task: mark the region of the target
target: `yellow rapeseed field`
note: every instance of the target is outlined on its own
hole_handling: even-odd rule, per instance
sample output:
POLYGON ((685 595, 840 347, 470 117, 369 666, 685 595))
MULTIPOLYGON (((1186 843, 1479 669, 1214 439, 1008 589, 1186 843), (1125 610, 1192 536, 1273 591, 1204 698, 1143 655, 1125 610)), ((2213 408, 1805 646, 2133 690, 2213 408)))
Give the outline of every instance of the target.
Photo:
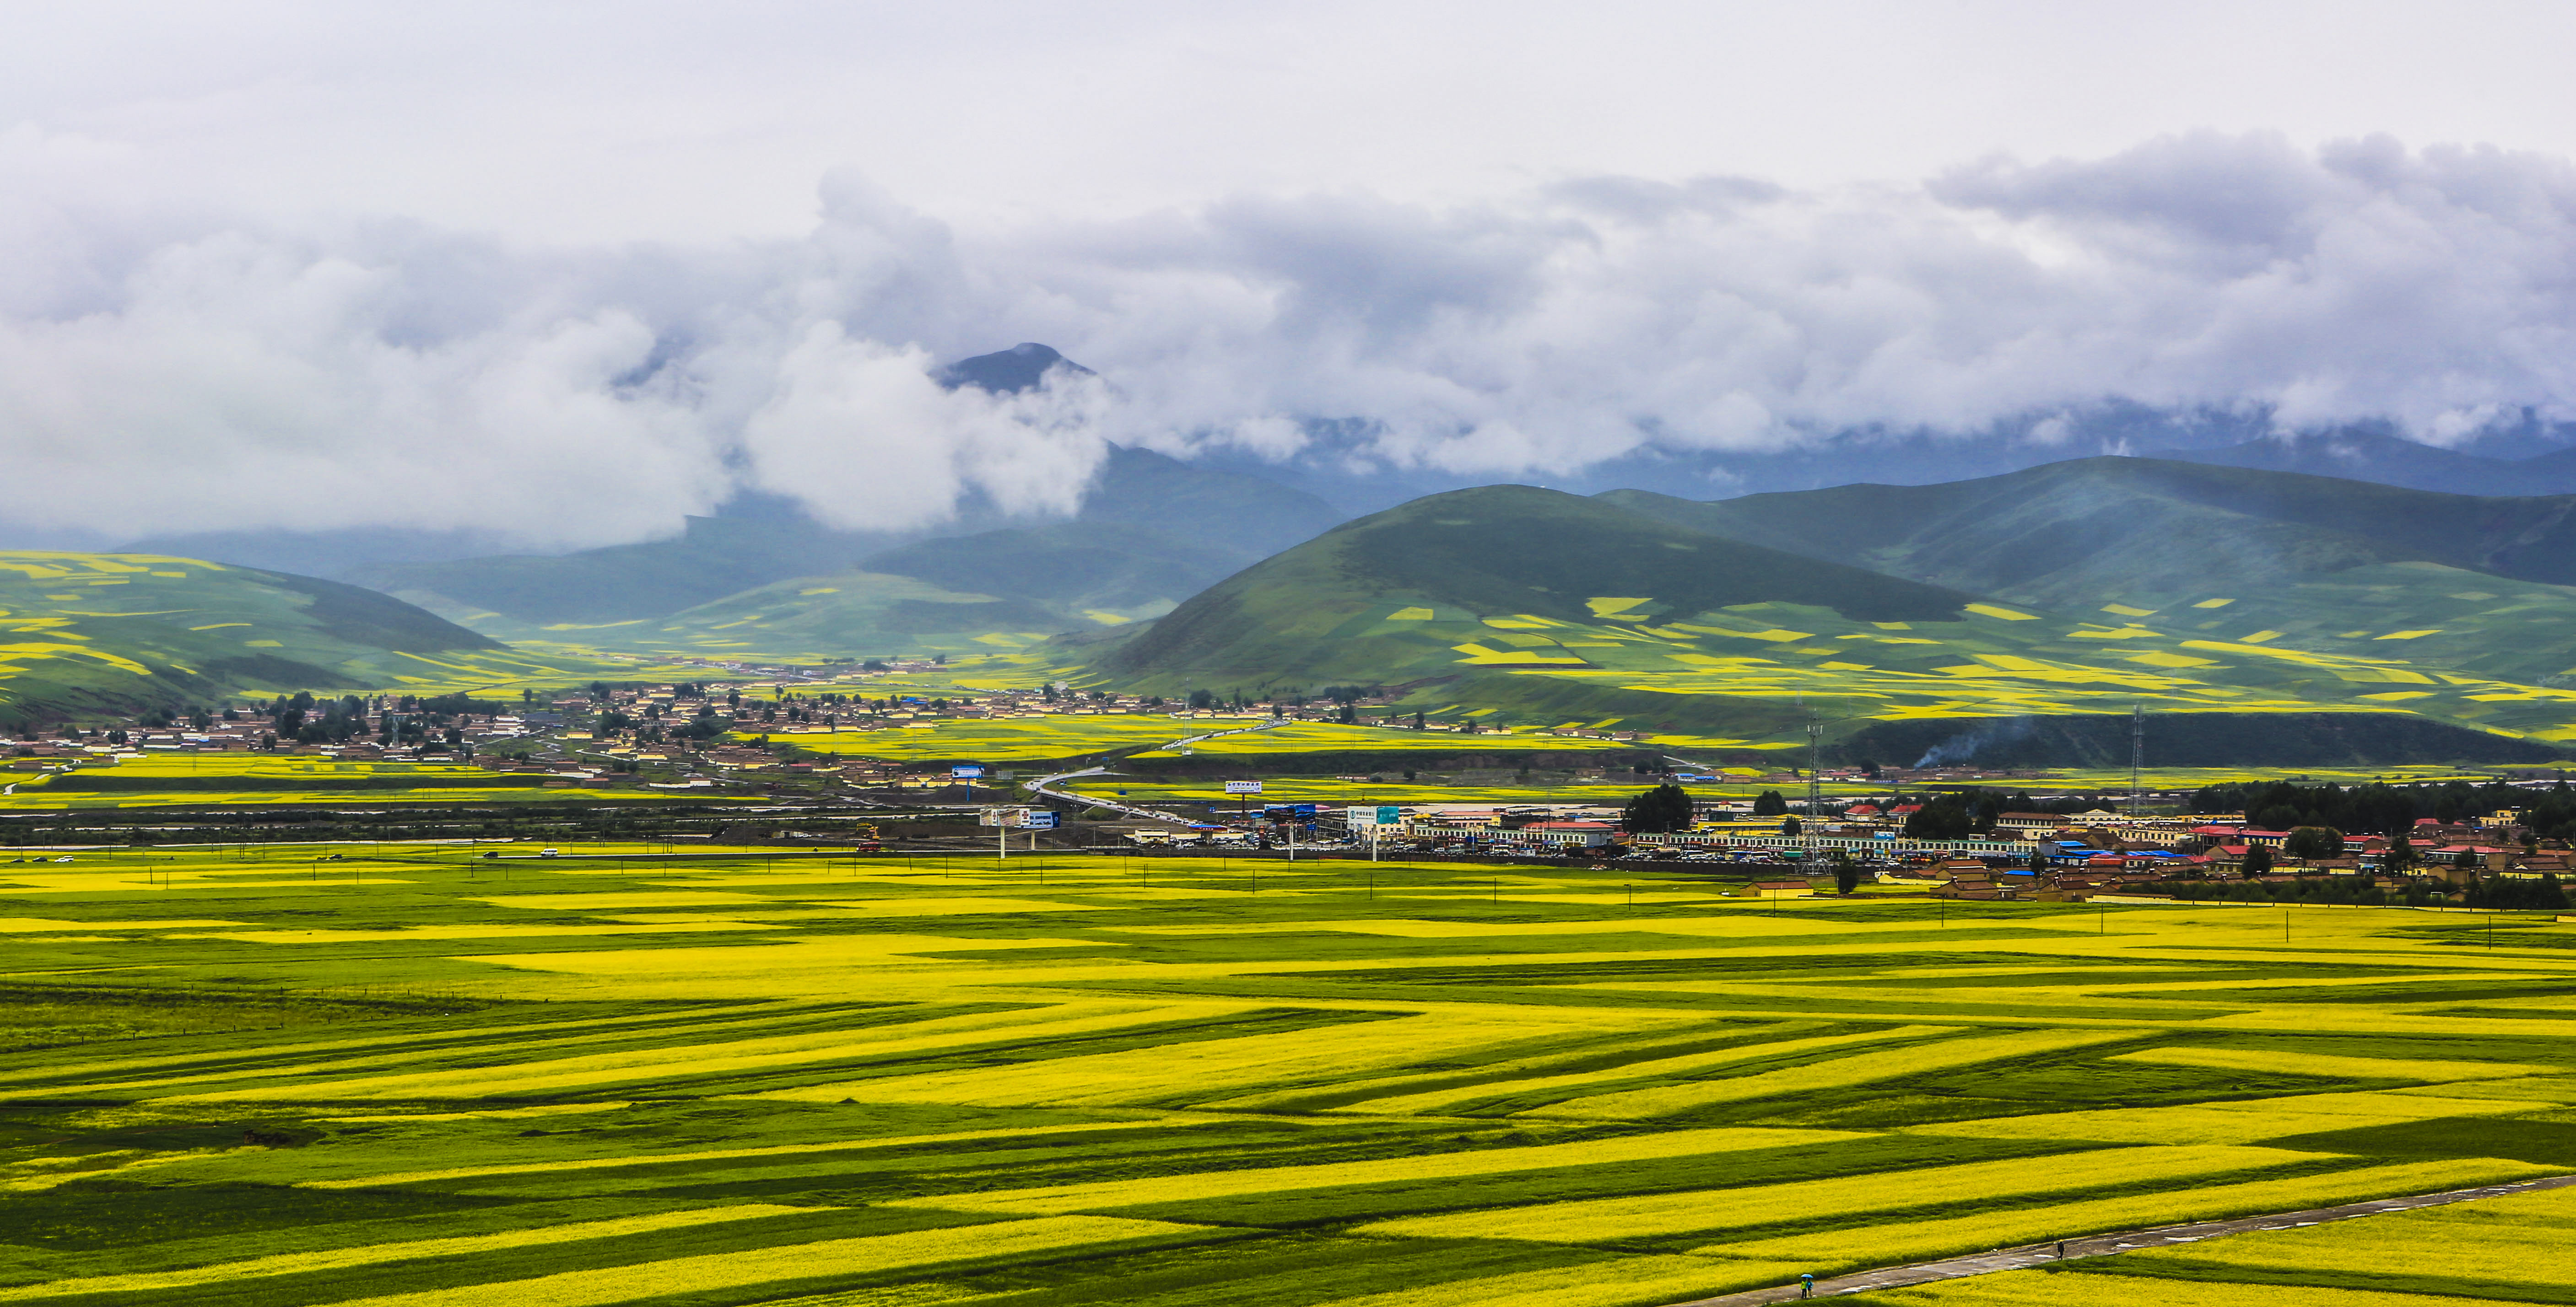
POLYGON ((58 1280, 36 1285, 0 1288, 0 1303, 83 1295, 137 1295, 249 1279, 348 1269, 377 1263, 460 1254, 492 1252, 585 1239, 641 1236, 692 1226, 796 1214, 808 1209, 760 1204, 751 1204, 512 1230, 486 1235, 408 1240, 313 1252, 224 1261, 171 1271, 58 1280))
POLYGON ((1719 1103, 1741 1101, 1781 1093, 1866 1084, 1934 1070, 1975 1065, 2123 1040, 2124 1033, 2033 1031, 1950 1040, 1883 1052, 1867 1053, 1744 1077, 1624 1091, 1580 1098, 1523 1113, 1532 1116, 1626 1119, 1662 1116, 1719 1103))
POLYGON ((667 1259, 628 1266, 560 1273, 536 1278, 350 1300, 341 1307, 594 1307, 636 1299, 967 1261, 1002 1260, 1046 1254, 1089 1245, 1167 1241, 1200 1233, 1191 1226, 1101 1217, 1070 1216, 1009 1223, 825 1241, 667 1259))
POLYGON ((1479 1150, 1437 1157, 1414 1157, 1296 1167, 1217 1172, 1188 1177, 1158 1177, 917 1200, 912 1205, 1038 1215, 1249 1194, 1392 1182, 1414 1182, 1564 1167, 1601 1165, 1823 1143, 1863 1137, 1856 1132, 1757 1128, 1713 1128, 1587 1142, 1479 1150))
MULTIPOLYGON (((715 1307, 1063 1307, 1090 1302, 1261 1307, 1637 1307, 2009 1245, 2576 1172, 2576 1022, 2560 1019, 2576 972, 2576 923, 2529 915, 2155 904, 1935 903, 1905 890, 1767 903, 1744 891, 1769 869, 1333 860, 1057 852, 1012 860, 890 853, 825 865, 687 852, 646 861, 549 835, 568 857, 510 859, 507 881, 455 848, 307 842, 279 863, 165 845, 3 866, 10 979, 0 990, 0 1179, 12 1256, 0 1302, 560 1307, 699 1302, 715 1307)), ((2576 1294, 2576 1200, 2552 1195, 2224 1239, 1904 1292, 1917 1303, 2246 1303, 2338 1307, 2403 1289, 2407 1305, 2576 1294)))
POLYGON ((2247 1181, 2181 1190, 2063 1202, 2042 1207, 1969 1216, 1845 1228, 1833 1232, 1710 1246, 1696 1251, 1704 1255, 1808 1261, 1821 1269, 1908 1262, 2089 1233, 2327 1206, 2375 1197, 2441 1191, 2553 1173, 2550 1167, 2496 1158, 2401 1163, 2357 1168, 2317 1176, 2247 1181))
POLYGON ((1984 1198, 2099 1188, 2192 1176, 2222 1175, 2308 1163, 2315 1156, 2272 1149, 2189 1146, 2128 1148, 1805 1181, 1734 1190, 1718 1189, 1550 1204, 1499 1212, 1472 1212, 1398 1220, 1362 1227, 1370 1233, 1424 1237, 1506 1238, 1577 1243, 1656 1237, 1725 1228, 1793 1213, 1830 1212, 1845 1216, 1921 1206, 1953 1195, 1984 1198))

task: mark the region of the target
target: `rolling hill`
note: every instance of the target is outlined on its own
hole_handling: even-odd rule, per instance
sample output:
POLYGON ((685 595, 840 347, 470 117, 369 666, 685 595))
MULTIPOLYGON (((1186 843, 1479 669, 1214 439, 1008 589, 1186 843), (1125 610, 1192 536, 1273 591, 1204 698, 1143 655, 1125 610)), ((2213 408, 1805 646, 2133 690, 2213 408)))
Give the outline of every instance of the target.
POLYGON ((2576 667, 2576 496, 2480 497, 2435 493, 2303 474, 2230 469, 2160 460, 2098 457, 1991 478, 1920 487, 1854 486, 1696 503, 1640 491, 1610 492, 1603 499, 1676 524, 2027 603, 2208 635, 2223 632, 2353 656, 2388 656, 2400 641, 2408 663, 2552 686, 2576 667))
MULTIPOLYGON (((1674 527, 1589 499, 1526 486, 1494 486, 1434 495, 1352 522, 1235 575, 1185 603, 1113 654, 1103 667, 1129 676, 1202 678, 1196 683, 1388 680, 1457 661, 1453 646, 1489 618, 1527 618, 1539 623, 1592 623, 1615 611, 1624 622, 1649 622, 1768 601, 1811 603, 1860 621, 1938 620, 1955 616, 1972 596, 1674 527)), ((1529 648, 1556 645, 1533 636, 1529 648)))
POLYGON ((0 623, 11 635, 0 647, 0 722, 13 725, 88 714, 210 704, 242 691, 342 690, 416 687, 434 691, 566 678, 484 636, 399 600, 338 582, 160 555, 0 552, 0 623))
MULTIPOLYGON (((2418 670, 2402 631, 2355 632, 2348 649, 2323 649, 2246 625, 2232 605, 2256 600, 2194 591, 2166 611, 2089 598, 2077 609, 1980 597, 1952 577, 1988 580, 2018 564, 2065 595, 2083 569, 2242 557, 2249 538, 2351 565, 2323 578, 2404 573, 2427 585, 2480 574, 2434 562, 2378 562, 2366 542, 2260 523, 2238 538, 2177 531, 2172 550, 2135 557, 2049 543, 2059 507, 1987 489, 1925 527, 1866 497, 1728 524, 1805 550, 1696 531, 1667 517, 1719 518, 1728 507, 1624 495, 1587 499, 1525 486, 1438 494, 1349 524, 1229 578, 1090 662, 1098 680, 1149 692, 1313 690, 1330 683, 1400 686, 1407 711, 1533 725, 1691 731, 1754 750, 1800 747, 1811 716, 1850 748, 1895 758, 2020 717, 2060 718, 2051 747, 2090 758, 2121 746, 2130 709, 2192 719, 2162 734, 2200 766, 2258 753, 2275 761, 2544 760, 2576 735, 2576 693, 2516 678, 2418 670), (1844 556, 1880 561, 1909 540, 1938 562, 1905 579, 1816 556, 1848 532, 1844 556), (2001 539, 1962 539, 1991 517, 2001 539), (2039 527, 2012 514, 2035 506, 2039 527)), ((2488 578, 2453 606, 2555 595, 2558 587, 2488 578)), ((2507 507, 2493 540, 2546 543, 2547 512, 2507 507)), ((2222 508, 2177 499, 2173 523, 2224 521, 2222 508)))
POLYGON ((2212 449, 2160 450, 2149 457, 2242 468, 2311 474, 2444 493, 2484 496, 2528 496, 2576 492, 2576 451, 2560 449, 2525 458, 2502 458, 2426 445, 2382 431, 2349 429, 2268 437, 2212 449))
POLYGON ((507 639, 513 647, 560 659, 623 654, 765 662, 817 663, 938 654, 1010 652, 1031 647, 1068 630, 1097 630, 1129 620, 1106 609, 1085 615, 1054 604, 989 593, 954 591, 910 576, 855 570, 777 581, 662 617, 597 623, 525 623, 498 613, 450 610, 450 616, 507 639))
POLYGON ((1031 526, 972 509, 940 532, 896 534, 834 531, 780 501, 749 502, 724 515, 689 518, 680 537, 549 556, 527 555, 365 567, 353 574, 362 583, 450 613, 489 613, 521 627, 568 623, 597 624, 659 619, 773 583, 841 572, 894 549, 905 559, 936 558, 935 542, 986 536, 970 548, 1012 573, 1044 571, 1055 551, 1080 540, 1089 549, 1132 550, 1139 530, 1167 538, 1175 557, 1217 560, 1236 567, 1308 538, 1342 520, 1342 514, 1321 500, 1251 476, 1200 469, 1153 451, 1118 448, 1107 458, 1081 511, 1069 522, 1031 526), (1015 544, 1026 551, 1018 561, 1003 558, 1015 544))
POLYGON ((2384 563, 2424 562, 2557 586, 2576 582, 2576 497, 2493 498, 2437 493, 2335 478, 2151 459, 2104 457, 2068 461, 1994 477, 1921 486, 1854 485, 1699 503, 1637 490, 1607 492, 1607 501, 1690 528, 1965 589, 2042 604, 2203 591, 2221 579, 2242 587, 2384 563))

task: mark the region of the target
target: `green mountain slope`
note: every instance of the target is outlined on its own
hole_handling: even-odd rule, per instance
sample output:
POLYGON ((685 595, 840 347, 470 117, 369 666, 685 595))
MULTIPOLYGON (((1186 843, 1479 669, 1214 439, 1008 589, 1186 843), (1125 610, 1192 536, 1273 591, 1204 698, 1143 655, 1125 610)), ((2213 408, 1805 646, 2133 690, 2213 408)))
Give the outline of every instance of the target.
POLYGON ((1522 616, 1586 624, 1611 611, 1633 621, 1683 617, 1738 605, 1783 601, 1827 607, 1854 621, 1937 620, 1956 616, 1968 595, 1687 531, 1592 500, 1526 486, 1494 486, 1435 495, 1351 523, 1239 573, 1187 602, 1112 655, 1103 666, 1121 674, 1291 681, 1402 679, 1405 673, 1456 662, 1457 622, 1522 616))
POLYGON ((1684 526, 2071 612, 2099 613, 2192 636, 2289 645, 2363 658, 2399 656, 2412 665, 2549 686, 2576 671, 2576 496, 2489 498, 2432 493, 2333 478, 2140 459, 2098 457, 1991 478, 1923 487, 1855 486, 1699 503, 1638 491, 1610 492, 1604 500, 1684 526))
MULTIPOLYGON (((949 590, 911 577, 860 571, 777 581, 660 618, 601 623, 526 624, 492 612, 457 611, 455 617, 507 637, 513 646, 559 659, 604 654, 813 663, 914 655, 1010 652, 1035 645, 1062 631, 1123 622, 1114 612, 1087 617, 1023 598, 949 590)), ((447 602, 436 596, 423 597, 432 606, 447 602)))
POLYGON ((1232 573, 1259 560, 1260 555, 1216 545, 1184 541, 1157 530, 1115 522, 1076 522, 917 542, 872 555, 859 564, 862 571, 914 577, 955 591, 1005 596, 1045 605, 1064 617, 1068 628, 1086 625, 1085 612, 1130 617, 1158 615, 1232 573))
POLYGON ((0 647, 0 720, 13 724, 87 713, 210 703, 238 691, 446 688, 513 683, 538 668, 492 639, 388 596, 331 581, 159 555, 0 552, 0 624, 11 633, 0 647))
POLYGON ((2151 459, 2103 457, 2068 461, 2000 476, 1925 486, 1854 485, 1699 503, 1636 490, 1607 492, 1605 501, 1694 529, 1990 594, 2043 603, 2076 603, 2114 592, 2182 592, 2230 578, 2239 586, 2382 563, 2427 562, 2549 584, 2576 584, 2576 497, 2491 498, 2435 493, 2338 478, 2151 459))
MULTIPOLYGON (((388 592, 434 601, 441 611, 498 615, 470 620, 490 631, 567 623, 596 624, 659 618, 772 583, 839 572, 894 547, 960 537, 994 536, 973 547, 1005 572, 1035 574, 1053 565, 1049 554, 1080 535, 1059 528, 1086 527, 1098 548, 1135 548, 1128 531, 1150 531, 1177 543, 1176 560, 1203 557, 1229 570, 1326 530, 1343 516, 1320 499, 1252 477, 1197 468, 1150 450, 1114 449, 1073 523, 1018 529, 994 513, 970 509, 946 530, 928 535, 846 532, 825 528, 782 501, 754 503, 728 515, 689 518, 678 538, 549 556, 523 555, 359 567, 353 579, 388 592), (1016 561, 1004 557, 1016 544, 1026 556, 1016 561)), ((1156 594, 1176 601, 1199 586, 1157 582, 1156 594)), ((935 552, 901 554, 915 566, 936 567, 935 552)), ((1189 574, 1213 579, 1212 562, 1197 564, 1189 574)))
POLYGON ((518 623, 609 622, 673 613, 784 577, 834 570, 890 543, 895 537, 831 532, 799 516, 757 515, 688 518, 680 537, 555 555, 506 555, 441 562, 389 564, 356 569, 354 579, 390 593, 443 598, 442 611, 492 612, 518 623))
MULTIPOLYGON (((1525 724, 1688 730, 1747 748, 1799 748, 1811 715, 1838 737, 1885 736, 1897 723, 1946 736, 1998 718, 2195 714, 2194 738, 2297 738, 2344 758, 2423 755, 2548 758, 2556 741, 2576 739, 2576 693, 2514 680, 2417 670, 2409 641, 2378 641, 2348 652, 2318 651, 2242 625, 2225 604, 2159 617, 2150 609, 2087 603, 2078 617, 2035 604, 2006 603, 1679 527, 1602 501, 1516 486, 1432 496, 1345 526, 1229 578, 1089 663, 1099 679, 1151 692, 1316 689, 1328 683, 1405 686, 1407 709, 1525 724), (2286 715, 2337 717, 2337 724, 2260 724, 2286 715)), ((2515 583, 2456 604, 2503 605, 2557 588, 2515 583)), ((2367 570, 2459 576, 2435 564, 2371 564, 2367 570)), ((1857 534, 1888 533, 1886 522, 1843 518, 1857 534)))

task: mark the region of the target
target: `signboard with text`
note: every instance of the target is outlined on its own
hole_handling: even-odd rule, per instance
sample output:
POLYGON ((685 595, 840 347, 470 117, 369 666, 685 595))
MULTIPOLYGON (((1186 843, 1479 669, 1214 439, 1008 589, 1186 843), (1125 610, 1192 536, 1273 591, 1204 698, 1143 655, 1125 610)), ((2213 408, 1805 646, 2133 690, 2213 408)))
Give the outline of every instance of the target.
POLYGON ((982 765, 972 764, 952 765, 951 772, 952 778, 967 779, 982 777, 986 770, 982 765))
POLYGON ((1060 814, 1050 809, 1028 810, 1021 824, 1027 829, 1054 829, 1060 826, 1060 814))
POLYGON ((1229 780, 1224 783, 1226 793, 1232 795, 1256 795, 1263 792, 1263 783, 1256 780, 1229 780))

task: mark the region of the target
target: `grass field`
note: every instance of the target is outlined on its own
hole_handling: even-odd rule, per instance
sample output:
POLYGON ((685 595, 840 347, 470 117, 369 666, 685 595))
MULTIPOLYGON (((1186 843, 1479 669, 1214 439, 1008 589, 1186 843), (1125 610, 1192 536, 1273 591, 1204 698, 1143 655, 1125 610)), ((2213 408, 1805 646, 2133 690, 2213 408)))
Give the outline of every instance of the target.
POLYGON ((1163 713, 1075 713, 993 719, 943 718, 866 730, 807 730, 769 735, 813 752, 843 753, 903 761, 960 758, 990 761, 1064 760, 1123 749, 1146 761, 1188 756, 1273 759, 1344 754, 1494 755, 1535 752, 1633 755, 1678 745, 1664 740, 1622 741, 1587 735, 1557 735, 1534 729, 1464 733, 1302 722, 1253 731, 1272 719, 1260 715, 1176 716, 1163 713), (1233 732, 1173 749, 1157 747, 1192 735, 1233 732))
MULTIPOLYGON (((484 859, 452 846, 351 845, 255 859, 201 851, 74 853, 72 863, 0 864, 0 1302, 231 1304, 1154 1304, 1638 1306, 2027 1240, 2576 1171, 2576 923, 2466 915, 2377 910, 1960 905, 1901 898, 1763 904, 1637 873, 1162 857, 861 857, 569 845, 568 857, 484 859)), ((2387 1293, 2566 1302, 2576 1214, 2558 1200, 2394 1217, 1917 1291, 1903 1302, 2180 1303, 2224 1280, 2249 1295, 2387 1293)))
POLYGON ((0 783, 0 811, 36 811, 242 804, 482 804, 653 799, 661 791, 545 786, 548 777, 489 771, 477 766, 435 763, 342 761, 316 755, 232 753, 169 753, 125 759, 112 766, 88 765, 70 771, 28 774, 0 783))
POLYGON ((2559 1189, 2146 1251, 2124 1256, 2072 1262, 2049 1272, 2023 1272, 1847 1299, 1851 1302, 1930 1307, 2094 1307, 2098 1304, 2150 1307, 2225 1301, 2284 1307, 2428 1307, 2466 1302, 2564 1303, 2576 1299, 2576 1263, 2565 1251, 2576 1230, 2576 1194, 2559 1189))

